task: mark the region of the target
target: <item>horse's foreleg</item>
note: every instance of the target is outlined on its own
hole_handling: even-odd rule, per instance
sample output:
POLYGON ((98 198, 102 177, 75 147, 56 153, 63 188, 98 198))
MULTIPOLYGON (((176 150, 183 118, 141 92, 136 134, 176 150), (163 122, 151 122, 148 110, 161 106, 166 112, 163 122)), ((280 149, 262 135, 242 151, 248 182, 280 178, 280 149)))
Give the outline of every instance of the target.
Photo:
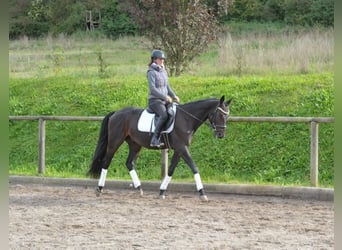
POLYGON ((197 190, 199 192, 201 201, 202 200, 207 201, 208 199, 205 193, 204 189, 199 172, 197 167, 191 157, 189 152, 187 148, 185 148, 184 152, 182 155, 183 158, 186 163, 188 164, 192 171, 193 172, 197 190))
POLYGON ((173 155, 170 166, 168 172, 168 173, 164 178, 161 184, 160 189, 160 198, 165 199, 166 193, 167 188, 169 183, 171 182, 172 176, 177 165, 180 159, 180 155, 175 152, 173 155))
POLYGON ((141 183, 137 174, 135 170, 136 169, 131 169, 133 170, 129 171, 129 173, 132 179, 134 187, 135 188, 139 190, 141 195, 143 195, 143 191, 141 187, 141 183))

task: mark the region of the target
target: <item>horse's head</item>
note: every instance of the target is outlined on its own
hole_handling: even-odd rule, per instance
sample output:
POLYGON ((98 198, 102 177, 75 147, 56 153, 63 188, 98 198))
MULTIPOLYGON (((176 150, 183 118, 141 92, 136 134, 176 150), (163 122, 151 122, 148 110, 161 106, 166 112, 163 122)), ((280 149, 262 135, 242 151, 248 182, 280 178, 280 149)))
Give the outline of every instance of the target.
POLYGON ((219 138, 223 138, 225 135, 226 127, 226 123, 230 113, 229 107, 231 103, 232 99, 230 99, 226 102, 224 101, 225 97, 223 95, 220 100, 219 104, 209 115, 209 120, 212 127, 213 128, 215 137, 219 138))

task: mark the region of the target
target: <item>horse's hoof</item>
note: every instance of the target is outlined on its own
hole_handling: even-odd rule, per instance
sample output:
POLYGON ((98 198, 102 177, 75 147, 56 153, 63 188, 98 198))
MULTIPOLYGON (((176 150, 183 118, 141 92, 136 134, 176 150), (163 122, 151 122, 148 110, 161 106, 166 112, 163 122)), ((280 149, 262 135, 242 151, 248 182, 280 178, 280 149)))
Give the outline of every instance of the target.
POLYGON ((96 196, 99 197, 102 193, 102 188, 101 190, 98 186, 95 190, 96 196))
POLYGON ((140 192, 140 196, 143 196, 143 191, 141 187, 140 186, 137 188, 140 192))
POLYGON ((166 190, 160 190, 159 198, 161 199, 165 199, 166 197, 166 190))
POLYGON ((200 195, 200 200, 206 202, 208 202, 208 197, 205 195, 200 195))

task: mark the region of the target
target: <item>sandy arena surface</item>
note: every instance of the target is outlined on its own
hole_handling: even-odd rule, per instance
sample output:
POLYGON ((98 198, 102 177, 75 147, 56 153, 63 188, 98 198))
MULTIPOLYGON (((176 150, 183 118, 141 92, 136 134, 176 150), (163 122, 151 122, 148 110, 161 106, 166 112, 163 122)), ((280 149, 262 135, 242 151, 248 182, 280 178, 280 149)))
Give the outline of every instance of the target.
POLYGON ((141 198, 138 192, 128 188, 124 190, 104 190, 102 197, 95 197, 94 188, 46 186, 34 184, 9 184, 9 243, 10 249, 184 249, 288 249, 334 249, 334 203, 309 200, 287 199, 272 197, 225 195, 208 194, 209 202, 201 202, 196 193, 170 193, 165 200, 158 199, 158 191, 146 191, 141 198))

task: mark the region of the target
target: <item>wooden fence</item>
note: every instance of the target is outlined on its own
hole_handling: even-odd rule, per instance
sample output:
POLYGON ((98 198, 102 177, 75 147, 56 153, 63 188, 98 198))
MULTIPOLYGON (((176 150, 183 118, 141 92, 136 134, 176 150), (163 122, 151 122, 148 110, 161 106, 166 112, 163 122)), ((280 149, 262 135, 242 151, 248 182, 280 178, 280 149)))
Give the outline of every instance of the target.
MULTIPOLYGON (((317 187, 319 185, 318 180, 318 155, 319 147, 318 143, 319 133, 319 123, 334 123, 334 117, 230 117, 227 122, 259 122, 302 123, 311 123, 311 133, 310 156, 310 172, 311 186, 317 187)), ((45 165, 45 125, 47 120, 54 121, 102 121, 103 116, 9 116, 9 120, 35 120, 39 121, 38 131, 39 135, 38 169, 38 173, 44 173, 45 165)), ((162 177, 167 173, 168 163, 168 150, 162 150, 161 159, 161 175, 162 177)))

